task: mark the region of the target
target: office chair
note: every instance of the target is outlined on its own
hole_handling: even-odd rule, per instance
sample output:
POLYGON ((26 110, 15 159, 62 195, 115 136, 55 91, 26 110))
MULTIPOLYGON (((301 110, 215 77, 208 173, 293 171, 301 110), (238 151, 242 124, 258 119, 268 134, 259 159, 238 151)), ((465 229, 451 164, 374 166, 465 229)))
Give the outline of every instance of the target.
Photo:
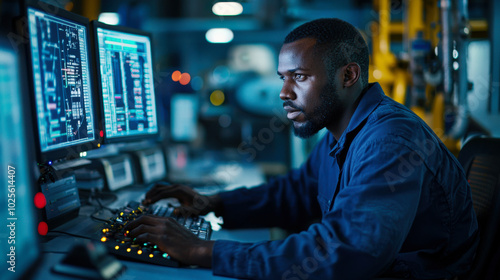
POLYGON ((498 279, 498 264, 500 240, 499 236, 500 230, 500 138, 483 138, 477 137, 466 142, 459 154, 458 160, 462 165, 464 169, 471 188, 473 206, 477 216, 480 233, 480 241, 473 264, 471 271, 465 276, 459 279, 498 279))

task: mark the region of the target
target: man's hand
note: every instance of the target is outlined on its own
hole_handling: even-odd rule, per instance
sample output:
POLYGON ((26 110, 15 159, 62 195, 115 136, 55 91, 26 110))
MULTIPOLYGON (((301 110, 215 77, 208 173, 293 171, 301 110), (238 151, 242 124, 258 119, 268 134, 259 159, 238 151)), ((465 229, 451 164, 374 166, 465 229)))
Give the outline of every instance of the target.
POLYGON ((206 241, 200 239, 183 226, 178 223, 175 219, 151 216, 146 215, 128 223, 125 228, 129 232, 128 236, 132 238, 136 238, 136 242, 142 243, 147 242, 157 245, 159 249, 167 253, 172 257, 185 264, 192 265, 197 265, 210 268, 212 260, 212 252, 214 241, 206 241))
POLYGON ((178 199, 182 206, 176 209, 174 213, 176 214, 191 215, 204 215, 213 211, 220 211, 221 205, 220 200, 218 195, 208 196, 201 195, 188 186, 177 184, 168 185, 168 184, 157 183, 152 189, 147 192, 145 198, 142 202, 146 206, 165 198, 174 198, 178 199))

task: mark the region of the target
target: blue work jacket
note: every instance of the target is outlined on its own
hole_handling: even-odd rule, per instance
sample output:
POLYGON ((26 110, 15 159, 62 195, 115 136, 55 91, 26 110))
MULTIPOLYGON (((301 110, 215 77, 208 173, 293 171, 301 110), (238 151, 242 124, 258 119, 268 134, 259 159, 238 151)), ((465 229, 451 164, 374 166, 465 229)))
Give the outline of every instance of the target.
POLYGON ((216 241, 213 250, 213 274, 241 278, 272 279, 371 279, 375 277, 395 277, 425 279, 451 278, 469 270, 478 242, 478 227, 472 204, 470 189, 461 166, 436 135, 419 117, 402 105, 385 96, 379 84, 375 83, 365 90, 347 128, 337 142, 330 132, 320 141, 304 164, 298 169, 255 188, 243 188, 220 194, 223 202, 224 228, 282 227, 297 228, 307 222, 312 224, 306 230, 291 235, 283 240, 248 243, 220 240, 216 241))

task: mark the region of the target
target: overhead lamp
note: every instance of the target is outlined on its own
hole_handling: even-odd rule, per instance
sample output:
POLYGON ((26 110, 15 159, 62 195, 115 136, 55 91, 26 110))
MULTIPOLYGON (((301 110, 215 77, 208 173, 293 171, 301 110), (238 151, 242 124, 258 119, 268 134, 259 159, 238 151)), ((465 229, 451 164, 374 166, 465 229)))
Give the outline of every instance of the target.
POLYGON ((212 28, 207 31, 205 36, 207 41, 211 43, 227 43, 232 41, 234 37, 233 33, 230 29, 226 28, 212 28))
POLYGON ((119 15, 118 13, 106 12, 105 13, 101 13, 98 18, 98 21, 102 22, 106 24, 113 25, 118 25, 120 21, 119 15))
POLYGON ((215 15, 222 16, 233 16, 240 15, 243 11, 243 7, 240 3, 236 2, 218 2, 213 5, 212 10, 215 15))

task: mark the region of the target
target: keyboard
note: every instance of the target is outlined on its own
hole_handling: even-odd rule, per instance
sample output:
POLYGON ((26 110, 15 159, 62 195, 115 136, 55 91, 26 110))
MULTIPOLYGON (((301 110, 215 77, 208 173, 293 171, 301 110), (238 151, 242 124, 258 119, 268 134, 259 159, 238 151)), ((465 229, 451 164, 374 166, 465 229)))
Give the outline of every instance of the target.
POLYGON ((164 217, 171 217, 177 220, 180 224, 184 226, 201 239, 206 240, 210 240, 212 230, 209 222, 200 217, 185 217, 181 215, 175 215, 173 212, 175 207, 168 205, 154 205, 150 207, 141 206, 138 202, 130 202, 127 206, 121 209, 115 217, 110 218, 107 222, 103 224, 100 235, 101 237, 100 241, 107 247, 109 252, 123 259, 173 267, 178 267, 182 264, 173 258, 167 253, 160 250, 155 244, 147 243, 138 243, 126 236, 127 234, 124 230, 124 226, 129 222, 145 214, 149 214, 164 217))

